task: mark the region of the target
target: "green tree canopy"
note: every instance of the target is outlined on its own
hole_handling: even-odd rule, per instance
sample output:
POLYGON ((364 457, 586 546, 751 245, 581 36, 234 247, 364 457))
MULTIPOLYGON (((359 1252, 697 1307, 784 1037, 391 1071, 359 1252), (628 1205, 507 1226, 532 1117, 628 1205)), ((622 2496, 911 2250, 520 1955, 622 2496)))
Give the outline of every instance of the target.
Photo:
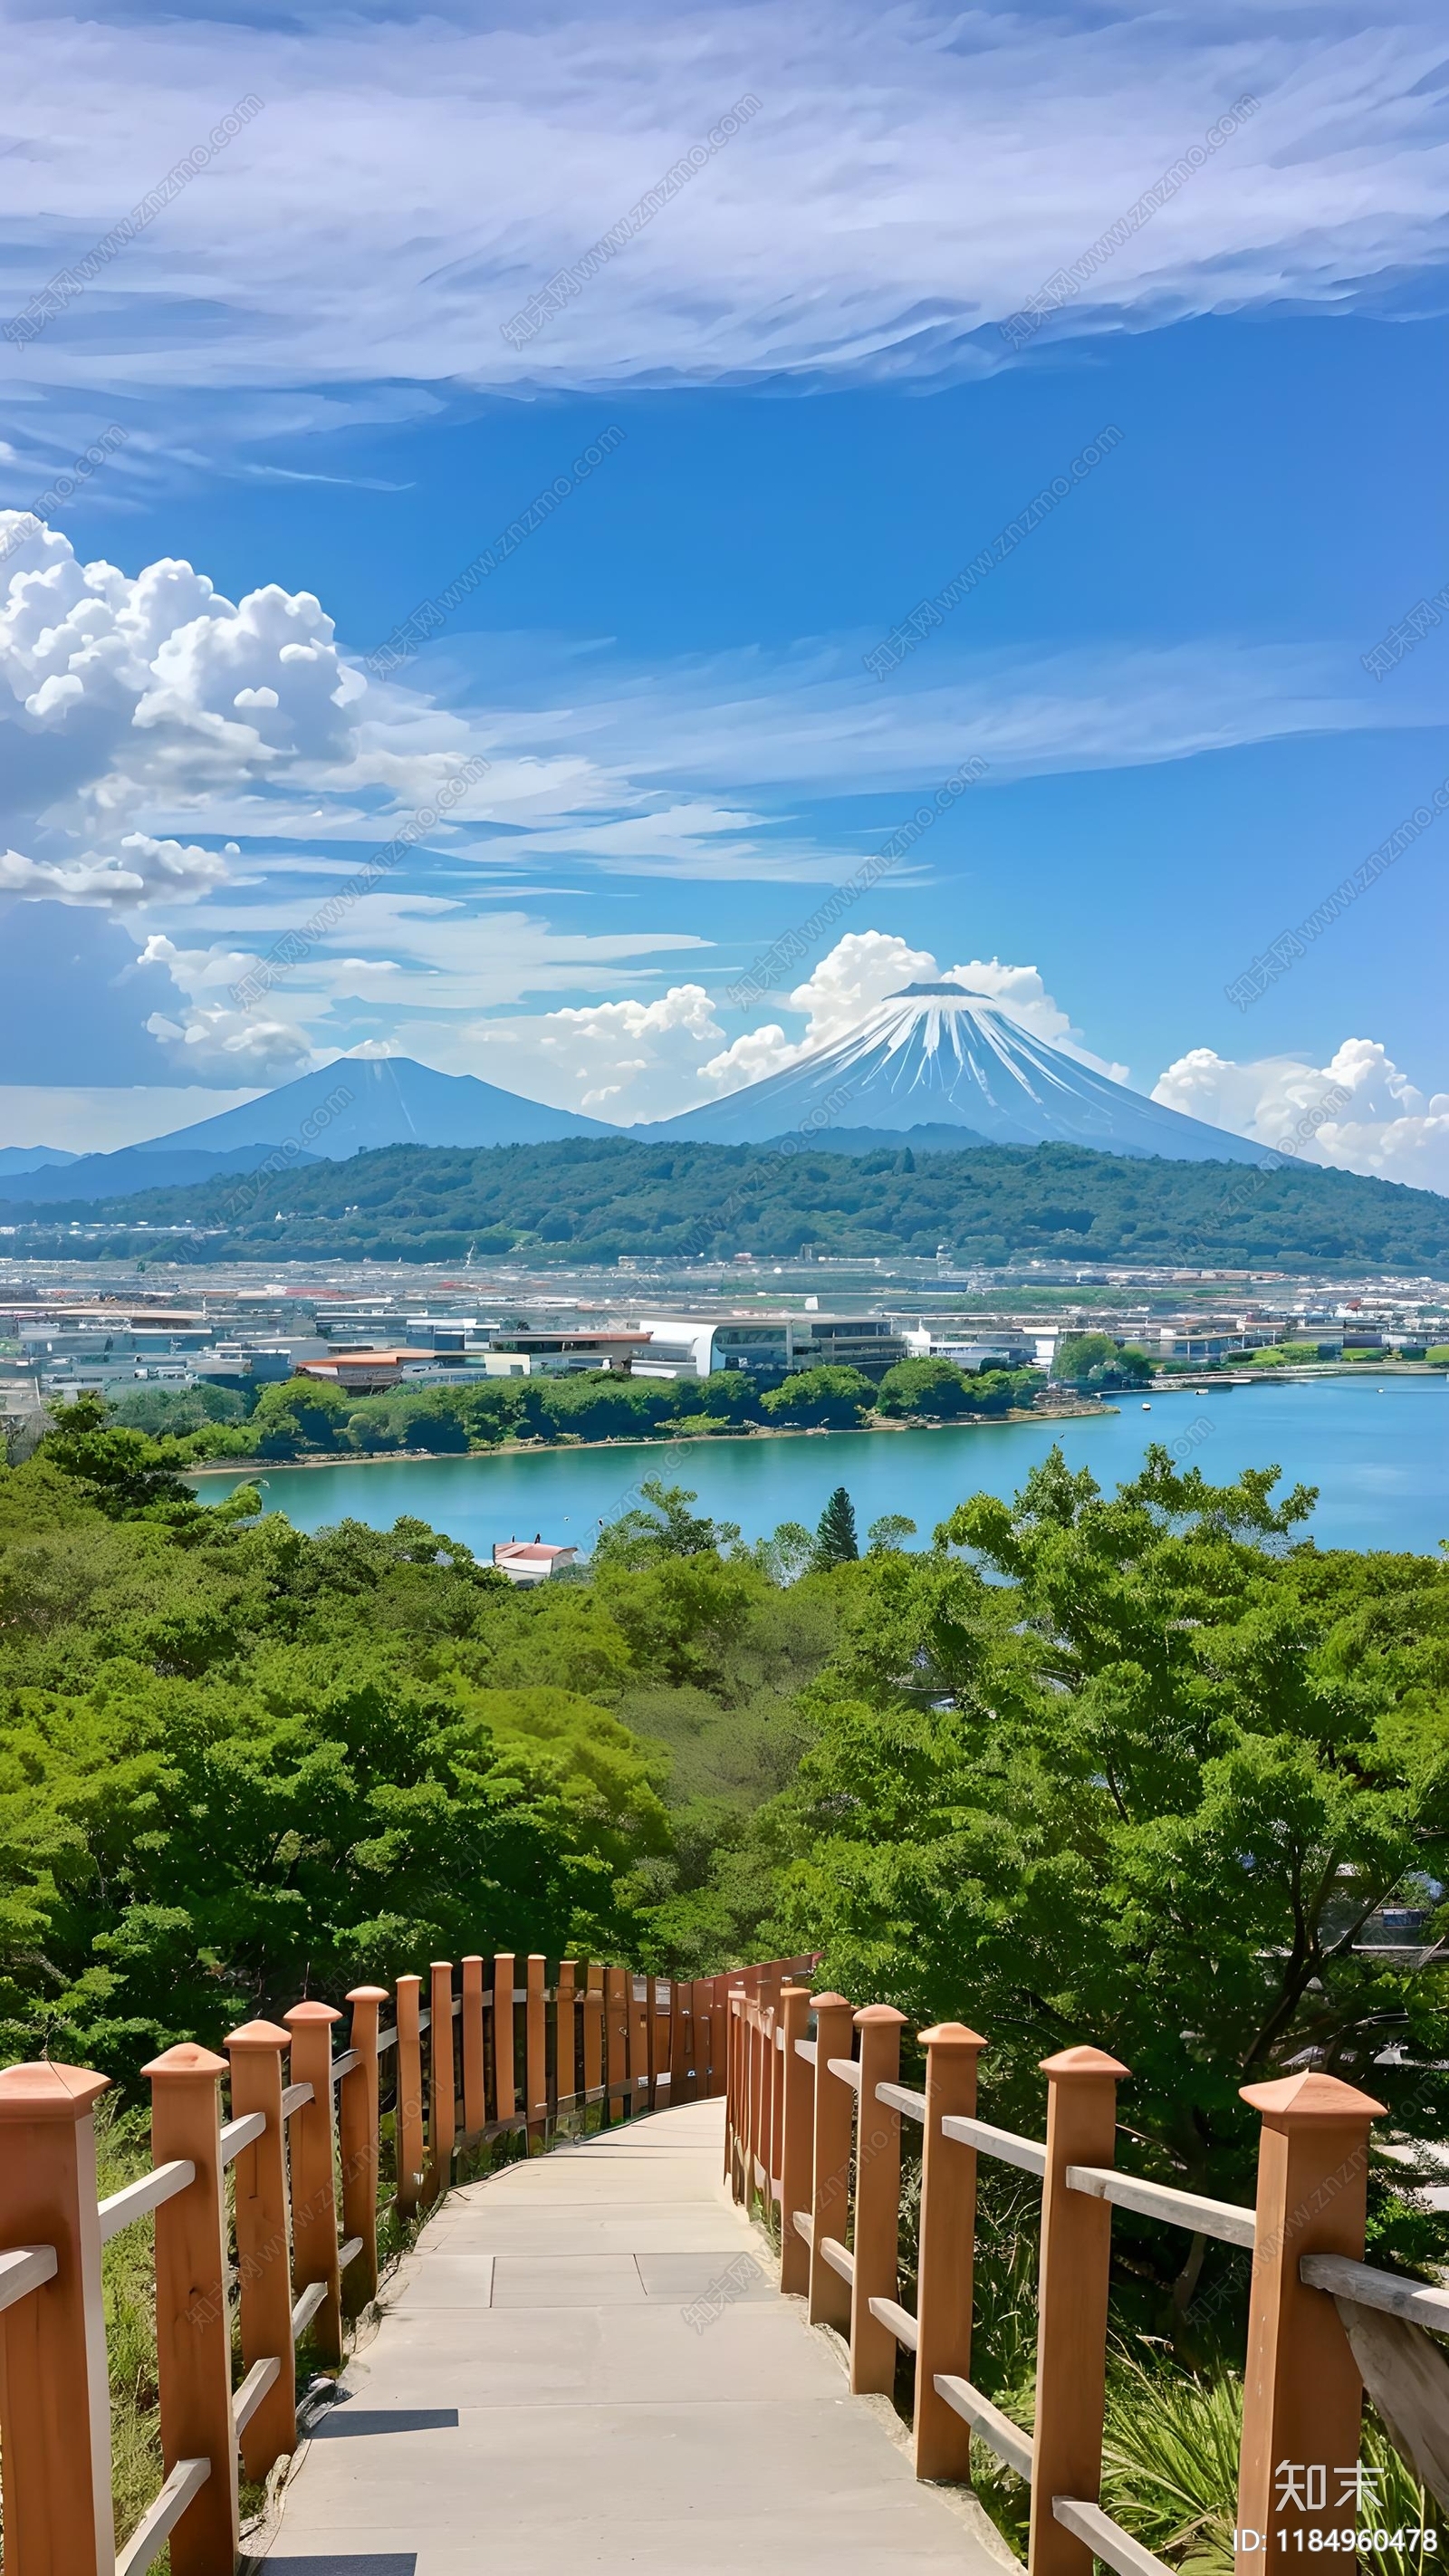
POLYGON ((892 2000, 916 2022, 963 2016, 992 2035, 983 2073, 1024 2125, 1039 2109, 1038 2058, 1089 2038, 1133 2069, 1122 2113, 1158 2170, 1200 2186, 1246 2185, 1253 2130, 1237 2089, 1311 2056, 1438 2130, 1444 2108, 1449 1979, 1360 1944, 1363 1928, 1387 1899, 1435 1903, 1449 1872, 1449 1568, 1423 1558, 1322 1553, 1294 1537, 1313 1499, 1300 1489, 1276 1502, 1271 1468, 1216 1488, 1153 1448, 1142 1474, 1110 1500, 1054 1451, 1012 1504, 978 1496, 943 1523, 930 1555, 872 1554, 851 1575, 845 1644, 809 1697, 816 1736, 800 1789, 787 1915, 792 1937, 826 1944, 825 1974, 844 1991, 892 2000))

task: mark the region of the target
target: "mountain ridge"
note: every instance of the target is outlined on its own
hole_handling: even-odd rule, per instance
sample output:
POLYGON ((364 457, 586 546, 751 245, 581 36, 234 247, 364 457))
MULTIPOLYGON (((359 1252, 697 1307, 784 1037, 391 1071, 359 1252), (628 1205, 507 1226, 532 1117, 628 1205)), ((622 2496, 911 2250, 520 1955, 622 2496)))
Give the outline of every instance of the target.
POLYGON ((921 1122, 960 1127, 995 1145, 1074 1144, 1109 1153, 1276 1166, 1282 1159, 1268 1148, 1153 1102, 1038 1036, 988 997, 947 980, 909 985, 874 1006, 854 1028, 778 1071, 719 1099, 629 1131, 641 1139, 757 1144, 789 1131, 825 1144, 844 1110, 856 1129, 897 1133, 921 1122))
MULTIPOLYGON (((1228 1163, 1108 1155, 1084 1146, 995 1147, 916 1153, 907 1137, 888 1138, 863 1157, 798 1142, 796 1152, 609 1135, 493 1149, 385 1148, 348 1161, 277 1169, 264 1190, 239 1190, 232 1180, 143 1194, 117 1208, 72 1202, 49 1215, 13 1203, 0 1207, 0 1223, 22 1221, 28 1257, 217 1259, 449 1262, 506 1257, 543 1272, 558 1264, 721 1262, 747 1251, 759 1262, 799 1259, 806 1245, 822 1256, 933 1258, 943 1246, 953 1263, 993 1265, 1039 1254, 1080 1264, 1331 1272, 1384 1270, 1449 1277, 1449 1197, 1300 1161, 1260 1171, 1228 1163), (70 1218, 105 1229, 80 1245, 65 1230, 70 1218), (161 1250, 160 1226, 186 1227, 161 1250)), ((619 1276, 623 1296, 647 1294, 619 1276)))
POLYGON ((442 1148, 554 1142, 571 1135, 607 1136, 621 1131, 579 1113, 553 1109, 469 1076, 446 1075, 406 1057, 344 1057, 237 1107, 138 1145, 73 1160, 66 1169, 74 1184, 66 1190, 57 1168, 0 1171, 0 1187, 9 1198, 41 1205, 77 1197, 98 1202, 150 1189, 186 1186, 226 1174, 256 1170, 282 1152, 288 1164, 349 1159, 355 1153, 406 1144, 442 1148))

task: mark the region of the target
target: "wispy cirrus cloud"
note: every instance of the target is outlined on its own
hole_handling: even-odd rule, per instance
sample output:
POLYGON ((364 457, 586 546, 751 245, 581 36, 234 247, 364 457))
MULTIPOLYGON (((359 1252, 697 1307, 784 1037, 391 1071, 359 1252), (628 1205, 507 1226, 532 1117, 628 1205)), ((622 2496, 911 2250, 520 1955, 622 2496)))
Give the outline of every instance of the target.
POLYGON ((998 325, 1112 227, 1140 192, 1246 94, 1259 103, 1249 123, 1045 325, 1041 338, 1279 303, 1378 302, 1444 261, 1449 233, 1442 29, 1425 0, 1303 10, 1287 0, 1166 17, 1155 9, 1042 17, 998 6, 963 15, 933 0, 883 13, 854 0, 825 12, 808 0, 706 0, 683 16, 642 0, 483 25, 469 6, 420 18, 322 7, 297 26, 119 12, 84 24, 40 13, 11 20, 7 67, 15 125, 48 141, 0 161, 0 293, 13 309, 129 205, 173 146, 180 152, 244 86, 269 106, 23 358, 40 382, 134 389, 249 387, 249 399, 380 381, 489 387, 921 378, 1013 362, 998 325), (743 92, 761 101, 743 131, 532 338, 514 345, 503 324, 587 251, 743 92))

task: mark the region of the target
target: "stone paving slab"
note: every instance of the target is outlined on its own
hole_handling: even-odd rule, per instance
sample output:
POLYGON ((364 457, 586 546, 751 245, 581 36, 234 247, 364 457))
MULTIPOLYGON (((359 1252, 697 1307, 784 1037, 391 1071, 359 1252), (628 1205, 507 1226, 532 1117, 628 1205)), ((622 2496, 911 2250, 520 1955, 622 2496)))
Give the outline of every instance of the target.
POLYGON ((521 2164, 451 2197, 389 2289, 378 2332, 350 2364, 326 2434, 307 2445, 284 2495, 281 2521, 257 2564, 273 2576, 478 2576, 482 2568, 520 2566, 531 2576, 856 2576, 1001 2576, 1001 2567, 944 2498, 913 2480, 908 2459, 867 2403, 850 2398, 833 2350, 805 2325, 801 2303, 781 2298, 720 2178, 723 2105, 712 2101, 641 2119, 586 2145, 521 2164))

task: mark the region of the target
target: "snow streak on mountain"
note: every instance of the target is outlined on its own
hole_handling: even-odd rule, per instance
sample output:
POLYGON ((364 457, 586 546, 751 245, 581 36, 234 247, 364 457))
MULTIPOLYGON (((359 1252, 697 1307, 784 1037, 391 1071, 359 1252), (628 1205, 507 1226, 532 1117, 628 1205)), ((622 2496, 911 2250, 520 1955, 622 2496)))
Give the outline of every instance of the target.
POLYGON ((850 1034, 732 1095, 634 1131, 647 1138, 683 1137, 725 1144, 751 1144, 802 1132, 828 1149, 833 1126, 900 1136, 920 1126, 952 1126, 973 1132, 970 1140, 1013 1145, 1064 1142, 1118 1154, 1275 1165, 1281 1159, 1267 1148, 1157 1104, 1038 1038, 987 997, 947 982, 910 985, 883 1002, 850 1034))

